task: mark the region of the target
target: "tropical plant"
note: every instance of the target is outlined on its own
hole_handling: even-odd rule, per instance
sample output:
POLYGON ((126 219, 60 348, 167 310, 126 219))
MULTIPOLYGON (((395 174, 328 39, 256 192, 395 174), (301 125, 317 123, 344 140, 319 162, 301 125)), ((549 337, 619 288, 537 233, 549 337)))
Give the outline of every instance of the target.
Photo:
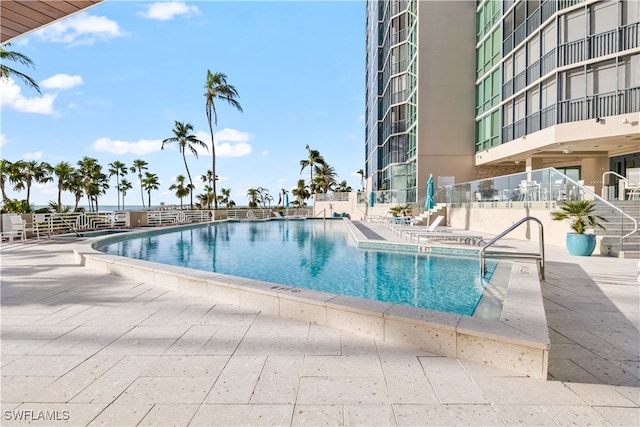
POLYGON ((33 61, 25 55, 20 53, 6 50, 5 48, 11 46, 11 43, 5 43, 4 45, 0 45, 0 78, 8 78, 15 77, 21 80, 29 87, 34 88, 39 94, 41 91, 35 80, 27 75, 7 66, 7 62, 13 62, 32 67, 34 66, 33 61))
POLYGON ((185 183, 186 178, 182 175, 178 175, 176 178, 176 182, 169 186, 169 190, 174 191, 176 196, 180 199, 180 208, 183 209, 183 198, 189 195, 191 191, 190 184, 185 183))
MULTIPOLYGON (((201 179, 206 185, 207 181, 210 185, 206 186, 205 187, 205 191, 207 192, 206 197, 207 199, 205 204, 210 211, 211 207, 211 203, 213 199, 213 187, 211 186, 212 179, 213 181, 213 174, 211 170, 207 170, 206 174, 201 175, 201 179)), ((216 180, 218 179, 216 176, 216 180)))
MULTIPOLYGON (((62 192, 70 190, 69 185, 72 174, 75 170, 71 164, 63 161, 55 165, 53 169, 53 173, 58 179, 57 187, 58 187, 57 209, 63 209, 61 198, 62 192)), ((56 212, 61 212, 61 210, 57 210, 56 212)))
POLYGON ((248 207, 251 208, 257 208, 258 206, 259 199, 260 195, 260 193, 259 189, 253 188, 249 188, 247 191, 247 195, 249 198, 249 202, 248 207))
POLYGON ((33 210, 31 206, 25 201, 27 200, 11 199, 8 198, 4 200, 4 204, 1 210, 2 213, 29 213, 33 210))
POLYGON ((74 170, 71 174, 69 179, 67 183, 67 190, 73 194, 75 199, 75 203, 73 211, 76 212, 78 211, 78 205, 81 199, 84 194, 84 181, 82 173, 78 170, 74 170))
POLYGON ((295 201, 298 206, 302 207, 306 205, 305 200, 307 200, 311 195, 307 186, 304 179, 299 179, 297 185, 297 187, 292 190, 292 195, 296 197, 295 201))
POLYGON ((142 183, 143 175, 143 171, 148 170, 148 163, 141 159, 135 159, 130 167, 130 171, 137 174, 139 181, 141 197, 142 205, 143 209, 145 206, 143 188, 142 183))
POLYGON ((231 206, 232 206, 236 205, 234 201, 230 199, 230 195, 231 191, 230 189, 222 188, 221 190, 221 194, 219 202, 223 204, 224 204, 227 209, 231 206))
POLYGON ((98 165, 96 169, 92 171, 87 182, 85 191, 88 197, 90 197, 97 213, 99 210, 99 205, 98 201, 100 196, 107 193, 105 192, 110 188, 108 176, 102 172, 102 166, 98 165))
POLYGON ((47 162, 27 161, 23 161, 21 160, 14 163, 11 169, 12 175, 9 179, 15 184, 13 188, 17 191, 20 191, 26 188, 27 194, 25 199, 28 206, 30 203, 30 196, 32 184, 35 183, 43 184, 54 180, 51 176, 53 169, 47 162))
POLYGON ((124 177, 127 173, 127 169, 126 165, 122 162, 117 160, 109 164, 108 173, 109 171, 109 177, 116 175, 117 204, 118 211, 120 208, 120 176, 124 177))
POLYGON ((211 138, 212 172, 211 180, 210 184, 213 188, 215 208, 217 210, 217 197, 215 177, 216 177, 216 158, 214 137, 213 128, 213 124, 217 125, 217 113, 214 100, 218 99, 226 101, 227 103, 241 112, 243 111, 241 105, 237 100, 238 96, 238 92, 234 86, 227 83, 227 76, 223 73, 218 72, 213 73, 208 69, 205 83, 206 113, 207 119, 209 126, 211 138))
POLYGON ((125 198, 127 191, 133 188, 132 183, 130 182, 125 178, 123 178, 120 183, 119 186, 119 191, 122 195, 122 208, 124 211, 125 207, 125 198))
POLYGON ((348 181, 344 180, 339 183, 337 188, 334 189, 335 192, 350 192, 352 191, 352 187, 348 186, 347 182, 348 181))
POLYGON ((585 200, 576 200, 574 201, 564 201, 560 207, 560 210, 551 212, 552 219, 558 221, 565 220, 569 220, 571 229, 575 231, 576 234, 584 234, 588 227, 595 229, 596 228, 606 229, 600 222, 607 222, 607 219, 593 213, 597 204, 593 201, 585 200))
POLYGON ((3 158, 0 162, 0 187, 2 194, 2 201, 8 200, 7 199, 5 188, 6 183, 9 179, 11 175, 11 169, 13 165, 11 162, 3 158))
POLYGON ((101 173, 101 166, 99 164, 97 159, 85 156, 83 159, 77 162, 78 168, 78 172, 81 178, 81 183, 84 193, 87 197, 90 211, 93 211, 93 201, 97 188, 92 188, 92 183, 95 178, 99 178, 99 174, 101 173))
POLYGON ((163 140, 161 148, 163 151, 166 144, 173 143, 177 143, 179 147, 179 152, 181 153, 189 180, 190 188, 190 208, 193 209, 193 189, 194 187, 186 159, 186 149, 188 149, 197 159, 198 155, 196 147, 202 147, 208 150, 207 145, 192 134, 193 128, 192 124, 175 121, 175 127, 173 130, 174 136, 163 140))
POLYGON ((157 175, 149 172, 145 172, 145 176, 142 180, 142 185, 144 189, 148 195, 148 207, 151 207, 151 190, 159 190, 160 183, 157 175))
POLYGON ((325 163, 326 164, 317 165, 313 168, 315 168, 316 175, 313 181, 315 193, 326 193, 333 190, 336 185, 337 185, 335 169, 331 166, 325 163))
POLYGON ((314 166, 319 165, 325 165, 326 163, 324 159, 320 154, 319 151, 310 149, 308 143, 305 148, 306 148, 308 152, 308 156, 306 159, 300 160, 301 169, 300 173, 302 173, 306 167, 310 167, 310 175, 309 186, 312 195, 314 192, 314 188, 313 172, 314 166))

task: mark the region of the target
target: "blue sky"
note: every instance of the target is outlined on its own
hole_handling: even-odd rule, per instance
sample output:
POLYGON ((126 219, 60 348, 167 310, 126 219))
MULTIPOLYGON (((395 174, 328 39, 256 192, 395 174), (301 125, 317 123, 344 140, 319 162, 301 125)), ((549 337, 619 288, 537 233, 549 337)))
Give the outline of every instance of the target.
MULTIPOLYGON (((226 73, 229 84, 236 86, 244 114, 218 100, 218 125, 214 129, 216 143, 218 186, 231 189, 231 198, 239 205, 247 204, 247 188, 266 187, 276 199, 280 188, 292 189, 300 178, 309 178, 308 168, 301 174, 299 161, 306 157, 305 144, 319 151, 336 170, 339 180, 346 180, 355 190, 361 183, 356 171, 364 167, 364 103, 365 5, 363 1, 158 2, 109 0, 81 13, 14 40, 11 49, 29 56, 35 62, 35 70, 11 64, 35 79, 41 87, 42 95, 18 82, 0 81, 1 126, 0 131, 1 157, 12 162, 21 159, 45 161, 53 165, 65 160, 74 165, 84 156, 97 158, 106 170, 108 164, 118 159, 128 166, 139 157, 149 162, 149 171, 158 174, 162 189, 152 193, 152 204, 180 202, 168 189, 178 174, 187 175, 177 146, 160 151, 161 141, 172 136, 175 120, 191 123, 198 138, 211 144, 205 112, 204 84, 207 70, 226 73)), ((197 157, 186 157, 199 193, 203 185, 197 178, 211 168, 211 155, 204 151, 197 157)), ((43 205, 57 198, 55 183, 32 187, 31 204, 43 205)), ((141 205, 137 176, 128 174, 134 188, 126 194, 126 205, 141 205)), ((100 200, 101 205, 116 205, 115 176, 110 189, 100 200)), ((64 193, 63 204, 73 205, 73 196, 64 193)), ((8 192, 9 197, 24 198, 26 193, 8 192)))

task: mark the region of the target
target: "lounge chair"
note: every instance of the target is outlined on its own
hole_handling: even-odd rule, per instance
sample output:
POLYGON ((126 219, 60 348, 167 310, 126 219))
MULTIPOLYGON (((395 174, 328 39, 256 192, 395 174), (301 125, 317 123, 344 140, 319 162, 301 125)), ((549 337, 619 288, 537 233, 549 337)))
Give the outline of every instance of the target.
POLYGON ((391 229, 402 237, 404 233, 405 240, 407 237, 411 238, 411 235, 415 233, 418 234, 425 233, 429 233, 438 231, 445 232, 444 230, 438 230, 440 223, 444 220, 444 216, 438 215, 434 220, 430 226, 426 227, 422 226, 406 227, 398 227, 391 229))

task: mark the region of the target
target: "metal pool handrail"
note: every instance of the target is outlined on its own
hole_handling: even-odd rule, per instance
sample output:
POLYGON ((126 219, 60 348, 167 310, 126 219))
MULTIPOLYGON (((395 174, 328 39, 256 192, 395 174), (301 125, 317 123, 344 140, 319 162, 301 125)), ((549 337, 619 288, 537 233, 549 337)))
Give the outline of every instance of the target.
POLYGON ((532 216, 528 216, 523 218, 489 241, 479 252, 480 260, 480 273, 483 277, 486 273, 486 268, 485 257, 489 256, 509 258, 530 258, 539 260, 540 270, 540 276, 543 281, 545 278, 545 265, 544 242, 543 223, 538 219, 532 216), (535 221, 539 226, 539 240, 540 248, 539 253, 511 252, 493 252, 485 253, 487 248, 491 246, 496 242, 519 226, 528 221, 535 221))

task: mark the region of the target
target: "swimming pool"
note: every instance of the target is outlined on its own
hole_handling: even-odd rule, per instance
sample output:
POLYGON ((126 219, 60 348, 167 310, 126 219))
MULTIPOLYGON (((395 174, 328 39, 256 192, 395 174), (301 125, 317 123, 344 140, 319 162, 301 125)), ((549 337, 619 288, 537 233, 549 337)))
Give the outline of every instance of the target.
POLYGON ((480 279, 477 258, 453 257, 430 254, 414 254, 357 249, 354 244, 342 220, 307 220, 297 221, 219 222, 172 230, 159 231, 142 237, 128 236, 115 242, 99 245, 96 249, 106 253, 286 285, 459 314, 472 315, 496 264, 489 265, 487 277, 480 279))

